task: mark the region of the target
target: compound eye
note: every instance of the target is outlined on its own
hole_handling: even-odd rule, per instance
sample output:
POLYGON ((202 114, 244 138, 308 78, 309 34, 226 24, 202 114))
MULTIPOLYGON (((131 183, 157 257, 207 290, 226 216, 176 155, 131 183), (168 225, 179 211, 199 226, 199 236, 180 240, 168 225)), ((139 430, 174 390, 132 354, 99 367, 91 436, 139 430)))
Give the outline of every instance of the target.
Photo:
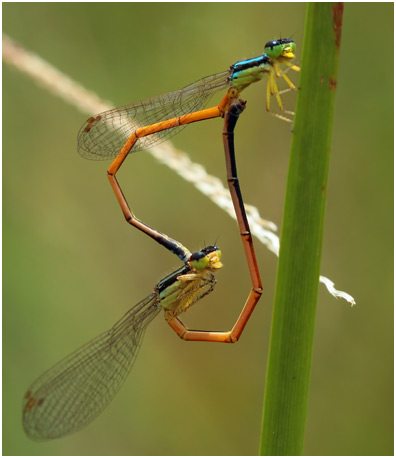
POLYGON ((280 43, 276 40, 272 40, 272 41, 267 42, 265 46, 265 50, 267 48, 272 48, 280 43))
POLYGON ((265 52, 269 58, 276 58, 280 56, 281 55, 283 50, 283 46, 277 41, 271 41, 266 44, 265 48, 265 52))
POLYGON ((206 256, 204 252, 200 251, 193 253, 190 258, 190 261, 198 261, 206 256))
POLYGON ((209 264, 209 258, 203 251, 199 251, 192 254, 189 260, 189 264, 195 269, 199 270, 203 270, 207 268, 209 264))

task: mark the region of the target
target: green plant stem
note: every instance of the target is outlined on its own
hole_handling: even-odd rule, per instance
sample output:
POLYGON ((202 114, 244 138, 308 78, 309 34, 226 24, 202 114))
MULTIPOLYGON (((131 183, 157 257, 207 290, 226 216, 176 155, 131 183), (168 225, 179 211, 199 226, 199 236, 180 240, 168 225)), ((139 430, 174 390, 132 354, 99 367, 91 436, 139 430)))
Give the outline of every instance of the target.
POLYGON ((302 56, 302 66, 289 168, 279 259, 264 404, 261 450, 261 455, 301 455, 303 449, 311 366, 324 219, 327 182, 337 74, 343 7, 343 3, 309 3, 307 8, 305 33, 302 56))

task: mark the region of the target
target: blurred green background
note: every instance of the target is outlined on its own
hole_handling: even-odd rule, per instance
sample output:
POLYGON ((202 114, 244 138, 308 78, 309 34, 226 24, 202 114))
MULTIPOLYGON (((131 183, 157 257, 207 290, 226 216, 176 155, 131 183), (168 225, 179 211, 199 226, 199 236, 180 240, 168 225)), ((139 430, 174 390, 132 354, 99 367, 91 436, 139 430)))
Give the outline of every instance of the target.
MULTIPOLYGON (((76 153, 76 134, 87 117, 7 65, 3 69, 3 455, 249 455, 258 453, 266 363, 277 259, 257 242, 256 246, 265 292, 238 345, 221 345, 181 342, 160 317, 151 324, 130 377, 105 412, 81 432, 59 440, 37 443, 26 438, 21 425, 21 397, 34 379, 55 362, 113 324, 132 305, 150 293, 158 280, 180 265, 175 257, 125 223, 104 172, 110 163, 85 161, 76 153)), ((305 450, 306 455, 393 455, 393 3, 354 3, 345 6, 322 264, 321 271, 358 301, 355 308, 330 296, 324 287, 320 288, 305 450)), ((297 60, 302 48, 305 3, 44 4, 3 3, 3 32, 107 100, 122 105, 180 88, 204 76, 227 69, 235 61, 261 54, 267 40, 291 35, 297 43, 297 60)), ((142 151, 126 162, 118 177, 133 209, 140 218, 194 249, 216 241, 223 251, 224 268, 218 275, 217 289, 184 319, 195 328, 229 329, 242 307, 250 287, 238 230, 232 219, 173 172, 142 151)), ((236 129, 239 172, 245 201, 258 207, 262 216, 281 225, 291 127, 265 113, 265 85, 256 84, 245 92, 249 104, 236 129)), ((173 142, 223 181, 225 174, 221 135, 222 122, 215 120, 187 127, 173 142)), ((286 98, 291 108, 296 97, 286 98)))

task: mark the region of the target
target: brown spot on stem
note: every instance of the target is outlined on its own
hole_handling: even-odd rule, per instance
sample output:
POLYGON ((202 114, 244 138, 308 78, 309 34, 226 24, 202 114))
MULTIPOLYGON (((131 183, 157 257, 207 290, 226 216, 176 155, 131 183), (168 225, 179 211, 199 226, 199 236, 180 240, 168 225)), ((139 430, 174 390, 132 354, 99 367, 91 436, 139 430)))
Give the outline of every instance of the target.
POLYGON ((329 80, 329 89, 334 90, 337 88, 337 79, 336 79, 332 77, 329 80))
POLYGON ((333 24, 333 29, 335 33, 335 39, 336 45, 339 49, 341 40, 342 22, 344 3, 342 2, 338 2, 333 4, 332 8, 333 24))

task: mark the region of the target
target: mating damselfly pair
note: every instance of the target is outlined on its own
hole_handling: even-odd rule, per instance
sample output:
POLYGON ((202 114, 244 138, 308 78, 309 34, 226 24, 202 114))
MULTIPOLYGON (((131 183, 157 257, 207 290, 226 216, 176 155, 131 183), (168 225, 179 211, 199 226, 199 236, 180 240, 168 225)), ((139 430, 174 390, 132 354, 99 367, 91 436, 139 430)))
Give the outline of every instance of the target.
MULTIPOLYGON (((238 340, 261 295, 262 285, 251 235, 238 180, 234 144, 234 129, 240 113, 245 109, 245 102, 239 99, 240 93, 251 84, 268 76, 266 95, 266 107, 269 112, 271 96, 274 96, 282 113, 293 114, 284 109, 276 78, 282 78, 291 90, 296 88, 281 68, 281 63, 298 72, 298 67, 291 63, 295 52, 295 44, 292 39, 280 39, 266 43, 264 54, 254 58, 237 62, 226 71, 203 78, 183 89, 102 113, 87 120, 78 133, 78 151, 84 158, 100 160, 115 158, 107 171, 108 178, 127 221, 178 256, 184 264, 157 284, 151 294, 133 307, 108 331, 100 335, 55 365, 35 381, 25 395, 23 409, 23 423, 26 433, 33 439, 48 439, 61 437, 80 429, 93 420, 108 404, 122 385, 134 362, 146 327, 162 309, 169 325, 182 339, 187 340, 233 343, 238 340), (179 242, 156 230, 137 218, 132 211, 116 177, 118 171, 129 153, 149 148, 173 136, 188 124, 217 117, 224 117, 223 137, 226 160, 227 179, 238 223, 251 280, 251 289, 245 304, 233 328, 226 332, 189 330, 178 317, 214 288, 216 281, 213 273, 222 267, 220 250, 215 244, 193 253, 179 242), (203 109, 211 96, 221 91, 227 91, 219 104, 211 108, 203 109)), ((280 119, 291 120, 283 114, 274 114, 280 119)))

